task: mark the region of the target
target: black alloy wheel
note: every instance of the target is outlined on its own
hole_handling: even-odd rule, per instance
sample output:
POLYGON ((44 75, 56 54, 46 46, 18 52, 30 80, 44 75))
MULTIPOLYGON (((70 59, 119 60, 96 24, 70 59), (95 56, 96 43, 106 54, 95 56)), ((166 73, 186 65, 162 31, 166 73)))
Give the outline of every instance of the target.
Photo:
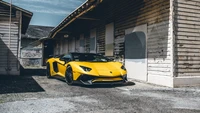
POLYGON ((51 76, 50 69, 50 65, 51 64, 47 63, 46 74, 47 78, 53 78, 51 76))
POLYGON ((68 66, 66 70, 65 79, 67 84, 69 85, 73 85, 73 74, 71 66, 68 66))

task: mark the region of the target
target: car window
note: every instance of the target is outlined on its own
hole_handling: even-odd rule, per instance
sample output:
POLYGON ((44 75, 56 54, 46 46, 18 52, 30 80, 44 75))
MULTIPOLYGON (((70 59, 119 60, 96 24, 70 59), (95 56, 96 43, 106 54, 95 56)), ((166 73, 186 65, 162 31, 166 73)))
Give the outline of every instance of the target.
POLYGON ((76 61, 83 61, 98 62, 106 62, 110 61, 108 58, 102 55, 94 54, 86 54, 88 53, 84 54, 83 53, 81 54, 77 53, 72 55, 73 56, 73 60, 76 61))
POLYGON ((60 58, 65 59, 72 59, 71 55, 67 54, 68 55, 64 55, 60 58))

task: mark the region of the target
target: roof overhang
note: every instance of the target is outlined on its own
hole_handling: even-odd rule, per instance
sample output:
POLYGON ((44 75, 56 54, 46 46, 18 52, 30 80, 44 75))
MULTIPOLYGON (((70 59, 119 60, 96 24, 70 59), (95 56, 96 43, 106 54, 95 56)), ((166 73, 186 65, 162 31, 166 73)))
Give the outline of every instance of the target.
MULTIPOLYGON (((14 9, 22 12, 22 28, 21 33, 24 34, 25 34, 28 27, 31 19, 33 15, 33 13, 29 11, 19 7, 12 4, 12 8, 14 9)), ((4 1, 0 0, 0 4, 5 5, 3 6, 10 7, 11 5, 11 4, 4 1)))
MULTIPOLYGON (((93 9, 104 0, 88 0, 86 1, 80 6, 76 9, 70 14, 62 21, 61 22, 60 24, 53 29, 50 33, 48 37, 50 38, 54 38, 58 32, 59 32, 63 29, 65 28, 77 19, 79 18, 89 11, 93 9)), ((82 18, 84 18, 83 16, 82 18)))

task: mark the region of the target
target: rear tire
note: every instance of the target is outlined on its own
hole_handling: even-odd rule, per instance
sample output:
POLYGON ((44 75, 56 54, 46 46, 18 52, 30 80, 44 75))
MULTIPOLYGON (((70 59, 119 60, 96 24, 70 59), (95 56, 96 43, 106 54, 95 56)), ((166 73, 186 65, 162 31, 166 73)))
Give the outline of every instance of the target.
POLYGON ((71 66, 68 66, 66 70, 65 79, 65 80, 68 85, 73 85, 74 84, 73 77, 73 72, 71 66))
POLYGON ((47 78, 52 78, 50 71, 50 65, 51 64, 47 63, 46 74, 47 78))

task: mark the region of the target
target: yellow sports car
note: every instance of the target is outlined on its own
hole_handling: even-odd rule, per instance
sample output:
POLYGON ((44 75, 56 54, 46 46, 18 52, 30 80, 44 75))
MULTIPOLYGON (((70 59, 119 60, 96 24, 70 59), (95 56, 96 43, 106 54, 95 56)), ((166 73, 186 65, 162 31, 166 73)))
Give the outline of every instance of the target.
POLYGON ((55 77, 64 78, 67 83, 67 84, 71 85, 75 83, 81 83, 86 85, 99 84, 121 84, 126 82, 127 80, 127 73, 126 69, 121 62, 116 62, 102 55, 91 53, 68 53, 70 54, 66 54, 55 57, 49 58, 47 61, 47 69, 46 74, 48 78, 55 77))

